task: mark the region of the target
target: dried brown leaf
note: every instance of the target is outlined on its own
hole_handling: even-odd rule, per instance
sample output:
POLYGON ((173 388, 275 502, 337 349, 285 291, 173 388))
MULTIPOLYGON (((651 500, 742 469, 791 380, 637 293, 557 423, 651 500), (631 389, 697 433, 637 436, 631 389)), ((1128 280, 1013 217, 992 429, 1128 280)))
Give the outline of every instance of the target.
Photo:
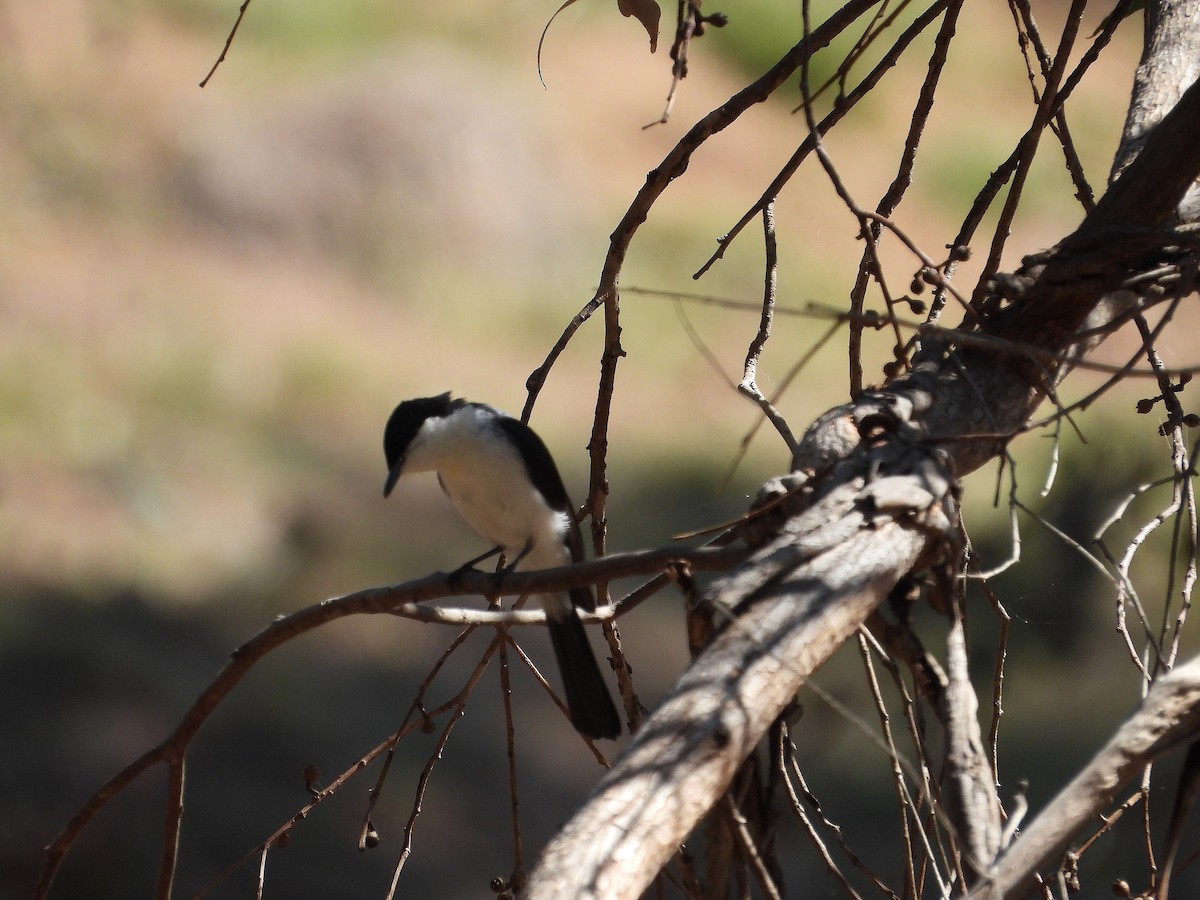
POLYGON ((657 0, 617 0, 619 10, 626 17, 632 16, 638 19, 644 26, 649 36, 652 53, 656 51, 661 11, 657 0))
POLYGON ((551 16, 547 22, 539 39, 536 54, 536 63, 539 80, 545 88, 545 81, 542 75, 541 62, 541 58, 542 50, 545 38, 550 26, 558 15, 565 9, 577 1, 575 0, 565 0, 551 16))
MULTIPOLYGON (((649 34, 652 53, 656 51, 661 13, 657 0, 617 0, 619 11, 626 17, 635 16, 643 25, 649 34)), ((568 7, 574 4, 577 0, 564 0, 547 22, 539 39, 536 57, 539 80, 545 85, 541 69, 541 54, 545 38, 550 26, 558 15, 568 7)))

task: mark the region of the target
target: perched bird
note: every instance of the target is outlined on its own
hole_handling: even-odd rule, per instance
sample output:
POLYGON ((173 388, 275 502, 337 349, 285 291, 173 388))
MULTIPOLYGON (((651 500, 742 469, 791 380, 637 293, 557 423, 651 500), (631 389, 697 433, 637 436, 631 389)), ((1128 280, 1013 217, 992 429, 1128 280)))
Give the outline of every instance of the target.
MULTIPOLYGON (((388 470, 383 495, 388 497, 402 473, 433 471, 462 517, 475 532, 504 552, 513 567, 534 570, 564 565, 583 560, 582 538, 566 491, 551 455, 539 437, 525 424, 488 405, 454 399, 449 394, 408 400, 397 405, 385 426, 384 449, 388 470)), ((590 588, 583 587, 566 592, 539 595, 547 616, 549 632, 563 681, 572 722, 579 732, 593 738, 617 738, 621 728, 618 715, 576 609, 595 610, 595 600, 590 588)))

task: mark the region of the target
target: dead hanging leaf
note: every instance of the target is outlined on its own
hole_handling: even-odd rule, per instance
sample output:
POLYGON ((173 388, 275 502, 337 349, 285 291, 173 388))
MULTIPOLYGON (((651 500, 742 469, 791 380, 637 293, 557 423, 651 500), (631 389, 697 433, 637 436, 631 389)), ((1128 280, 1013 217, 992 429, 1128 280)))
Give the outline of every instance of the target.
POLYGON ((536 55, 536 61, 539 80, 545 89, 546 86, 545 81, 542 75, 541 64, 541 54, 545 38, 550 26, 558 15, 565 9, 577 1, 575 0, 566 0, 562 4, 551 16, 547 22, 539 39, 536 55))
POLYGON ((661 13, 657 0, 617 0, 620 12, 627 17, 633 16, 643 24, 649 36, 652 54, 656 51, 661 13))
MULTIPOLYGON (((656 52, 661 12, 657 0, 617 0, 619 10, 624 16, 637 18, 644 26, 650 38, 651 52, 656 52)), ((541 54, 546 34, 555 18, 568 7, 574 4, 577 0, 565 0, 547 22, 539 39, 537 50, 537 68, 539 79, 545 87, 541 69, 541 54)))

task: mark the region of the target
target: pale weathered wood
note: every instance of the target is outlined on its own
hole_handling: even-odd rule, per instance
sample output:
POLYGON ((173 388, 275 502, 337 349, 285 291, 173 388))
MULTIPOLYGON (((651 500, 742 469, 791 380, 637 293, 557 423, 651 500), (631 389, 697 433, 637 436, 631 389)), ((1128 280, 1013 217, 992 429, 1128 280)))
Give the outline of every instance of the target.
MULTIPOLYGON (((780 531, 760 535, 765 544, 754 556, 710 591, 707 598, 737 612, 734 620, 682 678, 581 809, 548 846, 528 885, 529 898, 637 898, 719 797, 763 733, 803 683, 866 618, 904 575, 936 563, 947 542, 945 518, 954 501, 947 471, 964 474, 991 460, 1028 419, 1056 379, 1056 368, 1025 354, 962 346, 945 359, 928 362, 884 389, 820 416, 797 447, 794 468, 808 471, 792 510, 773 514, 780 531), (933 455, 908 452, 917 441, 942 447, 950 470, 942 469, 933 455)), ((1051 251, 1033 258, 1001 286, 1007 303, 975 325, 982 334, 1065 355, 1085 318, 1127 273, 1151 243, 1143 232, 1168 222, 1200 170, 1200 90, 1193 85, 1151 132, 1143 147, 1076 232, 1051 251)), ((995 834, 985 822, 980 848, 992 847, 995 834)), ((977 776, 964 785, 964 797, 983 783, 977 776)), ((1092 784, 1093 800, 1107 795, 1092 784)))
POLYGON ((786 520, 775 539, 760 548, 750 563, 711 587, 705 599, 729 613, 731 621, 675 686, 580 811, 546 849, 527 889, 528 898, 630 898, 638 896, 725 790, 740 765, 802 684, 864 621, 894 586, 899 575, 932 558, 930 549, 950 539, 952 518, 943 507, 952 483, 935 456, 898 436, 832 468, 829 489, 803 500, 801 510, 786 520), (902 468, 907 474, 893 480, 889 473, 902 468))
POLYGON ((1078 830, 1089 822, 1099 824, 1099 815, 1111 807, 1119 791, 1160 755, 1196 738, 1200 731, 1200 656, 1158 679, 1137 711, 1119 729, 1092 761, 1047 805, 1046 810, 1028 825, 1008 850, 1001 855, 984 882, 967 896, 967 900, 997 900, 1011 895, 1023 886, 1031 886, 1031 874, 1056 864, 1078 830))

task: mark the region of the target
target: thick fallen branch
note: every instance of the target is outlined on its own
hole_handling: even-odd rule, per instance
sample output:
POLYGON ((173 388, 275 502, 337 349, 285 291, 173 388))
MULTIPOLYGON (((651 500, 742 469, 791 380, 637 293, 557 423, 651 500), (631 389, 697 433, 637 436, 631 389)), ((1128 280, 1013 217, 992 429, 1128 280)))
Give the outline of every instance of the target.
MULTIPOLYGON (((527 896, 536 900, 564 897, 617 899, 638 897, 726 789, 735 772, 806 679, 852 634, 903 576, 939 560, 949 540, 946 509, 952 501, 951 472, 964 475, 995 457, 1032 414, 1055 381, 1056 370, 1016 354, 959 347, 927 361, 912 374, 820 417, 798 446, 792 467, 813 477, 796 495, 799 512, 785 504, 778 515, 757 525, 765 546, 707 594, 707 600, 735 612, 732 622, 683 677, 581 809, 548 846, 530 882, 527 896), (915 452, 919 443, 945 449, 947 468, 930 452, 915 452)), ((1089 311, 1123 278, 1146 247, 1146 230, 1167 223, 1200 170, 1200 87, 1193 86, 1155 129, 1145 147, 1075 233, 1004 281, 1005 297, 973 325, 982 332, 1055 353, 1066 352, 1089 311)))
POLYGON ((735 772, 801 685, 865 620, 905 572, 941 561, 953 531, 951 480, 934 453, 905 441, 901 422, 866 451, 834 468, 824 487, 792 494, 802 509, 788 517, 775 539, 762 546, 750 561, 712 587, 704 599, 730 615, 730 621, 698 661, 684 675, 580 811, 547 848, 529 886, 529 900, 564 898, 637 898, 726 788, 735 772))
POLYGON ((1031 876, 1048 867, 1055 866, 1079 829, 1110 808, 1121 788, 1161 755, 1200 736, 1200 657, 1195 658, 1156 681, 1138 710, 1118 730, 1091 762, 1048 804, 1044 812, 1033 821, 987 873, 985 882, 967 895, 967 900, 1000 900, 1026 884, 1032 886, 1031 876))

